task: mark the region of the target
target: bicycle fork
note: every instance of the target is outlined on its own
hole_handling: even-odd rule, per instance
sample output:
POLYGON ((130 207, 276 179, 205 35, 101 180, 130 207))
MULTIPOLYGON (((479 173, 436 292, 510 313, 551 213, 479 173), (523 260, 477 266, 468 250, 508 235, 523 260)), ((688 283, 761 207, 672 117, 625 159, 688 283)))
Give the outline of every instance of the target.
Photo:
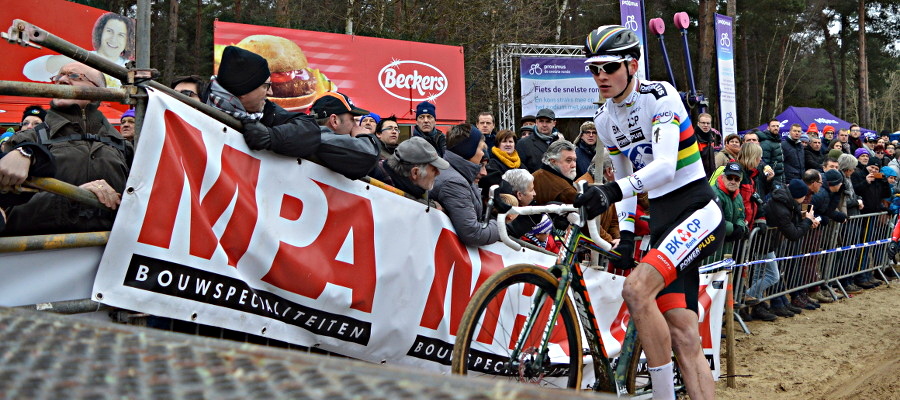
POLYGON ((521 365, 521 358, 528 349, 524 349, 526 340, 533 328, 540 313, 538 311, 549 296, 545 297, 542 289, 536 288, 535 297, 528 313, 528 317, 517 339, 516 344, 510 357, 511 368, 509 370, 520 375, 524 374, 529 375, 539 372, 541 367, 549 363, 549 343, 553 328, 561 310, 560 306, 564 301, 571 279, 571 274, 562 274, 556 292, 553 296, 554 301, 550 310, 547 322, 543 330, 539 346, 535 349, 533 358, 527 361, 528 365, 521 365))

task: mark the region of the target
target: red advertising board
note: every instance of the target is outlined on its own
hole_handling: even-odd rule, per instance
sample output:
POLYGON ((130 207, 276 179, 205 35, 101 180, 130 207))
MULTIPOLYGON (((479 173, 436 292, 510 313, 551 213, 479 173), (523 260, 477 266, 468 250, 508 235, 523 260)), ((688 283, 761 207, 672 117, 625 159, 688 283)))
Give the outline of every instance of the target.
MULTIPOLYGON (((414 107, 423 100, 435 103, 438 122, 447 123, 466 120, 464 64, 462 47, 358 36, 221 22, 215 21, 215 69, 222 51, 228 45, 236 45, 252 51, 259 48, 259 42, 275 37, 287 39, 299 46, 309 65, 296 61, 286 68, 283 60, 269 59, 279 56, 262 54, 270 63, 273 80, 299 76, 318 78, 317 91, 334 90, 347 94, 357 106, 384 116, 393 114, 408 122, 415 119, 414 107), (267 37, 246 39, 254 35, 266 35, 267 37), (274 69, 288 69, 282 72, 274 69)), ((306 101, 286 100, 282 97, 273 100, 290 109, 306 109, 310 104, 306 101)))
MULTIPOLYGON (((15 19, 24 20, 89 51, 99 51, 93 44, 93 33, 95 24, 107 11, 62 0, 11 0, 2 2, 0 9, 0 30, 7 31, 15 19)), ((3 56, 3 68, 0 68, 0 80, 49 83, 49 77, 55 73, 48 70, 53 62, 46 63, 47 57, 59 54, 46 48, 38 49, 10 44, 5 41, 0 41, 0 46, 3 56)), ((25 107, 34 104, 48 108, 50 99, 31 97, 0 96, 0 123, 19 123, 25 107)), ((114 123, 118 123, 118 117, 129 107, 116 103, 104 102, 100 109, 114 123)), ((108 38, 109 45, 123 47, 123 42, 108 38)))

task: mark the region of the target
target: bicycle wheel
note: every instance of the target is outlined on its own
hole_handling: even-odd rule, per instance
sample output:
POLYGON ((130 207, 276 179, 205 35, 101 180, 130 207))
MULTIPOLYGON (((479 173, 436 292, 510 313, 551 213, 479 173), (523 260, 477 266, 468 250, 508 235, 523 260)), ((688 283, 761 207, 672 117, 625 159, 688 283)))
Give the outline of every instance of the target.
POLYGON ((452 373, 467 374, 535 384, 546 387, 579 388, 582 374, 582 358, 581 335, 572 301, 566 296, 555 322, 548 321, 558 285, 557 279, 543 268, 525 264, 508 267, 494 274, 475 292, 464 313, 458 329, 452 359, 452 373), (534 312, 537 317, 527 332, 525 326, 532 304, 538 304, 534 312), (544 331, 552 328, 549 344, 546 350, 541 350, 541 338, 544 331), (517 358, 513 359, 513 350, 520 336, 525 338, 517 358))

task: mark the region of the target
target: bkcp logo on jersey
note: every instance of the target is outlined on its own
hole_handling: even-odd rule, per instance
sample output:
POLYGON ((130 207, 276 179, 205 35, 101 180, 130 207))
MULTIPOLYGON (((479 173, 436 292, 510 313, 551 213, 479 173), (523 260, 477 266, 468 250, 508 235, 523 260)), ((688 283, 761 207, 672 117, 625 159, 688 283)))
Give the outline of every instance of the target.
POLYGON ((392 96, 403 100, 414 101, 433 100, 445 93, 449 85, 446 75, 439 69, 430 64, 419 61, 409 60, 396 60, 382 67, 378 76, 379 84, 383 90, 392 96))
POLYGON ((696 234, 700 228, 700 219, 695 219, 690 221, 682 228, 678 228, 675 235, 672 238, 665 246, 666 249, 670 254, 675 255, 676 251, 682 248, 688 248, 694 244, 697 240, 693 234, 696 234))

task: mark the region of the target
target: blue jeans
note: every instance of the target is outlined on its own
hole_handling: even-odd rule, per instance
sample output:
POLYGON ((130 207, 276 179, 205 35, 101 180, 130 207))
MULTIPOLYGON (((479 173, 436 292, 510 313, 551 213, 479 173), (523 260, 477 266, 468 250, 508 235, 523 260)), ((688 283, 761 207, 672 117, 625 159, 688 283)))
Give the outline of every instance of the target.
MULTIPOLYGON (((767 262, 762 265, 757 265, 753 271, 753 282, 750 288, 747 289, 746 294, 756 298, 761 298, 764 291, 778 282, 780 278, 780 274, 777 263, 773 261, 771 262, 767 262)), ((769 252, 762 257, 765 259, 775 258, 775 252, 769 252)))

